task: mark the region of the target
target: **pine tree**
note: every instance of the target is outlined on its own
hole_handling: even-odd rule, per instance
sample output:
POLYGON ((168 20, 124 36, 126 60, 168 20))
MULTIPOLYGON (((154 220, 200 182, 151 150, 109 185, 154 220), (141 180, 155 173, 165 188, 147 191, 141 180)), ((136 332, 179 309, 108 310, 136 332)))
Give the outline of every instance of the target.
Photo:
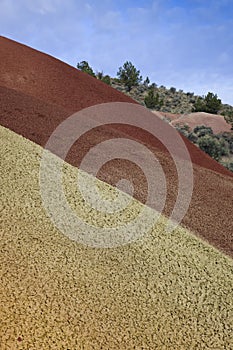
POLYGON ((128 91, 130 91, 133 86, 137 86, 142 80, 142 76, 140 75, 140 71, 136 69, 132 63, 128 61, 126 61, 123 66, 124 67, 120 67, 117 73, 117 75, 122 83, 128 88, 128 91))
POLYGON ((163 100, 159 98, 159 95, 158 92, 155 96, 153 89, 150 89, 147 95, 144 100, 145 104, 147 108, 160 110, 160 109, 163 104, 163 100))
POLYGON ((84 72, 94 77, 96 77, 96 76, 92 68, 90 67, 88 62, 86 61, 81 61, 83 62, 79 62, 77 65, 77 68, 83 72, 84 72))
POLYGON ((217 114, 221 108, 222 104, 221 99, 218 98, 217 94, 214 94, 210 92, 208 92, 208 93, 204 98, 198 97, 198 98, 194 105, 194 111, 197 112, 205 112, 215 114, 217 114))

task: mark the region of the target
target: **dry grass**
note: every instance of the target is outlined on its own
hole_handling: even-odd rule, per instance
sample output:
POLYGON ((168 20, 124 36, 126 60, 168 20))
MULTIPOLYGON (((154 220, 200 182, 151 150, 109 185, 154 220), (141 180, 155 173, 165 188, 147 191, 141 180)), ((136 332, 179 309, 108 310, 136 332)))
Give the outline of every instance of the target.
MULTIPOLYGON (((210 349, 231 349, 233 342, 233 261, 180 227, 170 236, 165 231, 166 218, 162 218, 152 231, 139 240, 131 244, 112 249, 93 249, 70 240, 55 228, 46 215, 41 202, 38 175, 42 148, 8 130, 0 127, 0 151, 1 155, 0 180, 1 210, 0 229, 1 234, 0 249, 1 253, 0 264, 1 275, 0 294, 0 338, 1 350, 12 349, 73 349, 169 349, 173 350, 210 349)), ((87 209, 74 186, 73 180, 77 170, 66 163, 64 181, 70 200, 71 205, 89 221, 101 227, 101 215, 87 209)), ((127 212, 120 214, 117 220, 128 221, 143 205, 134 200, 127 212)), ((108 185, 98 182, 107 197, 112 188, 108 185)), ((115 225, 114 218, 107 217, 108 226, 115 225)), ((51 154, 51 162, 62 162, 57 157, 51 154)))

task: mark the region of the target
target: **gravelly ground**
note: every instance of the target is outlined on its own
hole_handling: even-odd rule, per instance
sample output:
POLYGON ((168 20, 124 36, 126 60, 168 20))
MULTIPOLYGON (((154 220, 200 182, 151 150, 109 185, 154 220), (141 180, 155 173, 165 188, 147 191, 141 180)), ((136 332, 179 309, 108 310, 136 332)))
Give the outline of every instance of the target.
MULTIPOLYGON (((0 77, 1 97, 0 101, 1 119, 1 124, 26 137, 41 145, 44 145, 52 131, 68 116, 72 113, 79 111, 90 106, 111 102, 124 102, 137 104, 134 100, 102 82, 48 55, 42 53, 26 46, 0 36, 0 55, 1 59, 0 72, 0 77), (20 116, 21 124, 17 121, 20 116)), ((229 176, 233 176, 228 170, 202 152, 184 137, 184 141, 194 163, 229 176)), ((165 151, 165 147, 152 136, 141 131, 136 132, 130 127, 119 125, 115 129, 145 142, 165 151)))
POLYGON ((186 115, 181 116, 176 119, 172 120, 171 124, 174 125, 188 125, 192 131, 196 126, 204 125, 212 128, 214 134, 216 134, 224 132, 231 132, 231 126, 230 124, 226 122, 225 118, 221 115, 217 115, 203 112, 195 112, 197 113, 193 113, 186 115))
MULTIPOLYGON (((229 176, 222 176, 226 173, 232 174, 208 157, 193 145, 189 150, 194 163, 198 160, 200 165, 205 164, 215 172, 194 164, 194 188, 189 210, 181 223, 206 240, 229 255, 233 257, 233 222, 232 218, 233 206, 233 179, 229 176), (223 170, 223 174, 217 173, 223 170)), ((5 126, 39 144, 44 145, 55 127, 71 113, 55 105, 46 103, 31 96, 27 96, 11 89, 0 88, 0 106, 1 110, 0 123, 5 126)), ((105 140, 123 137, 142 142, 149 148, 158 159, 163 168, 167 183, 167 196, 164 214, 169 216, 172 212, 177 195, 177 173, 172 159, 162 146, 152 137, 144 132, 125 126, 116 125, 112 128, 102 127, 94 129, 79 139, 71 149, 66 158, 67 162, 73 165, 78 166, 90 148, 105 140)), ((102 180, 111 184, 115 185, 119 179, 124 178, 129 179, 134 185, 134 196, 144 204, 147 196, 147 184, 143 172, 129 161, 117 159, 107 163, 96 175, 102 180)))
MULTIPOLYGON (((56 229, 46 215, 41 203, 38 174, 42 149, 38 146, 10 131, 0 127, 0 150, 1 156, 0 179, 1 211, 0 230, 1 234, 0 247, 1 255, 0 268, 1 272, 0 295, 0 338, 1 350, 12 349, 73 349, 185 349, 231 349, 233 341, 233 267, 232 260, 201 241, 184 228, 179 228, 171 235, 165 233, 166 218, 162 218, 153 230, 134 243, 111 249, 94 249, 72 241, 56 229)), ((80 195, 75 188, 73 181, 78 170, 66 163, 65 168, 64 182, 69 200, 74 209, 96 225, 97 217, 93 210, 85 214, 85 206, 80 195)), ((118 220, 129 220, 142 205, 134 200, 126 215, 122 213, 118 220)), ((112 189, 109 185, 99 183, 105 195, 112 189)), ((62 162, 51 154, 51 164, 62 162)), ((101 226, 101 216, 97 225, 101 226)), ((110 219, 109 226, 115 224, 110 219)))

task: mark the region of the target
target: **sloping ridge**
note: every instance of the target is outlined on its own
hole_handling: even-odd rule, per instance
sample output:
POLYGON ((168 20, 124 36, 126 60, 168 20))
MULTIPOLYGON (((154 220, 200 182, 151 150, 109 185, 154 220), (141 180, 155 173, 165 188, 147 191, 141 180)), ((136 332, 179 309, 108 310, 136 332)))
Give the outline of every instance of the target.
MULTIPOLYGON (((6 86, 0 87, 0 124, 43 146, 55 128, 74 111, 98 103, 113 101, 118 102, 132 102, 132 100, 108 86, 47 55, 7 39, 0 37, 0 44, 1 63, 0 72, 0 82, 6 86), (68 86, 72 88, 72 94, 67 95, 68 86), (37 74, 39 78, 34 81, 30 78, 37 74), (28 77, 24 80, 16 77, 28 77), (16 76, 15 81, 12 71, 16 76)), ((232 173, 213 160, 186 139, 185 142, 191 155, 192 161, 202 166, 194 166, 194 188, 191 202, 187 214, 183 219, 182 224, 209 242, 233 257, 233 223, 231 219, 233 208, 233 190, 232 173)), ((166 149, 155 137, 143 130, 137 129, 131 126, 117 124, 112 127, 104 126, 93 130, 75 143, 67 156, 66 161, 73 165, 78 166, 88 150, 95 145, 104 140, 120 137, 126 137, 140 141, 148 147, 159 160, 163 168, 167 182, 167 197, 164 212, 165 216, 170 216, 176 200, 178 183, 176 168, 166 149)), ((97 177, 115 186, 120 178, 128 178, 135 186, 134 197, 145 203, 147 195, 147 186, 144 174, 130 162, 117 159, 105 165, 98 173, 97 177)))
MULTIPOLYGON (((232 175, 186 140, 194 164, 194 190, 189 209, 182 222, 189 230, 180 226, 170 235, 164 230, 168 220, 163 215, 153 229, 131 244, 108 249, 94 249, 71 239, 57 229, 49 219, 42 202, 39 179, 40 164, 43 148, 52 131, 73 112, 97 103, 110 102, 133 102, 129 98, 102 83, 51 57, 1 37, 0 42, 1 65, 0 70, 0 124, 7 127, 0 126, 0 194, 1 198, 0 207, 1 216, 0 225, 0 270, 1 274, 0 295, 0 338, 1 350, 12 349, 136 349, 230 349, 232 342, 232 307, 233 275, 232 260, 194 235, 199 235, 224 252, 233 256, 233 232, 232 211, 233 186, 232 175)), ((112 127, 96 128, 75 143, 67 157, 65 165, 57 156, 48 152, 50 164, 63 164, 63 182, 68 202, 76 214, 102 231, 103 227, 114 227, 119 224, 126 225, 137 215, 139 208, 147 208, 153 217, 156 212, 134 199, 128 209, 116 215, 105 215, 87 206, 76 186, 76 177, 80 170, 70 164, 78 166, 85 153, 96 144, 106 139, 125 136, 143 142, 161 162, 167 181, 167 200, 164 212, 165 216, 170 216, 177 194, 177 176, 175 166, 164 147, 148 133, 131 127, 117 124, 112 127)), ((130 163, 116 159, 102 168, 97 175, 104 183, 97 180, 100 190, 111 198, 115 190, 121 198, 127 196, 105 183, 115 184, 122 176, 134 181, 136 189, 134 196, 143 203, 147 194, 143 174, 130 163)), ((84 232, 79 228, 76 237, 88 237, 89 231, 84 232)), ((57 214, 60 209, 58 201, 57 214)))
POLYGON ((100 81, 64 63, 53 57, 16 42, 0 36, 0 55, 1 59, 0 74, 0 85, 19 91, 64 108, 71 112, 74 112, 92 105, 107 102, 114 102, 118 101, 135 103, 135 101, 100 81))
MULTIPOLYGON (((108 102, 121 102, 136 103, 134 100, 100 81, 48 55, 8 39, 0 36, 0 55, 1 59, 0 74, 0 86, 13 89, 49 104, 53 104, 72 113, 76 112, 84 108, 95 105, 108 102)), ((185 138, 183 139, 190 153, 192 161, 196 164, 229 176, 233 176, 233 174, 200 150, 185 138)), ((132 138, 144 141, 148 139, 149 143, 165 152, 166 149, 158 140, 142 130, 136 132, 134 128, 123 125, 118 125, 117 130, 131 136, 132 138)), ((47 115, 43 119, 44 130, 51 129, 50 123, 53 122, 52 127, 59 125, 67 116, 56 118, 56 123, 47 115)), ((19 133, 21 132, 14 126, 14 116, 11 116, 11 127, 8 120, 8 127, 19 133)), ((31 115, 31 121, 37 130, 37 120, 31 115)), ((25 122, 25 130, 23 135, 27 138, 27 119, 25 122)), ((41 144, 40 140, 34 142, 41 144)))
MULTIPOLYGON (((165 228, 168 220, 162 216, 152 230, 133 243, 110 249, 94 249, 71 240, 56 229, 47 216, 41 200, 39 178, 40 164, 43 148, 0 126, 0 156, 1 160, 0 175, 1 182, 0 191, 1 197, 0 208, 5 220, 0 220, 1 243, 0 268, 1 277, 0 292, 0 338, 1 350, 12 349, 109 349, 216 349, 221 350, 230 349, 232 344, 233 270, 232 260, 200 240, 190 232, 180 227, 171 235, 166 233, 165 228)), ((90 230, 94 225, 100 228, 116 226, 115 216, 101 214, 87 208, 76 185, 78 169, 66 164, 53 154, 48 153, 50 164, 59 164, 63 166, 64 187, 68 201, 72 206, 73 210, 90 224, 90 230)), ((143 206, 134 199, 129 208, 119 214, 117 222, 126 225, 143 206)), ((111 196, 115 190, 105 183, 98 182, 102 192, 111 196)), ((127 195, 118 191, 122 199, 127 195)), ((80 229, 76 236, 84 234, 80 229)), ((151 216, 156 213, 151 209, 151 216)))

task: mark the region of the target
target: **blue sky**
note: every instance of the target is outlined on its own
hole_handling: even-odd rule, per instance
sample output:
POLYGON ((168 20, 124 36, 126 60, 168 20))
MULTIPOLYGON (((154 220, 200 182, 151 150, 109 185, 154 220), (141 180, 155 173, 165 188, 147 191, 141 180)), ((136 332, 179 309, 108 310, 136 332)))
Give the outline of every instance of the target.
POLYGON ((119 67, 127 60, 131 61, 140 70, 143 77, 149 76, 151 82, 168 87, 175 86, 176 88, 202 95, 210 91, 217 93, 223 102, 233 104, 233 0, 120 0, 116 1, 108 0, 65 0, 0 0, 0 34, 50 54, 74 66, 82 60, 87 60, 94 70, 102 70, 107 74, 115 77, 119 67))

